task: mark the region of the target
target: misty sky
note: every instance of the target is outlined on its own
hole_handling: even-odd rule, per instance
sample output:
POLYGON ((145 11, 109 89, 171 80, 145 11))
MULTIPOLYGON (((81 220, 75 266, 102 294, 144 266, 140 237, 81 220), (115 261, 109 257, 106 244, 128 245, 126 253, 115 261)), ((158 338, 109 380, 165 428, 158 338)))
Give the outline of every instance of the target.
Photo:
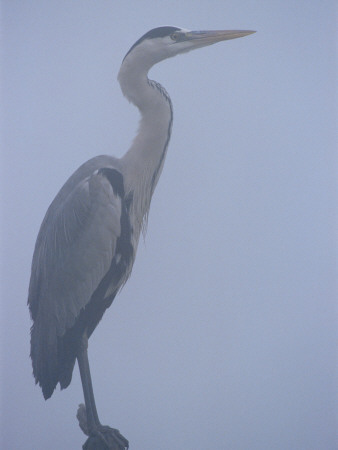
POLYGON ((337 450, 337 287, 334 270, 337 253, 336 215, 337 85, 337 9, 335 0, 244 0, 126 1, 2 0, 1 123, 2 127, 1 154, 1 427, 0 448, 13 450, 80 449, 85 440, 75 417, 78 404, 84 400, 77 366, 70 387, 45 402, 33 379, 29 353, 30 318, 26 304, 32 254, 39 227, 48 206, 69 175, 86 160, 98 154, 124 155, 137 129, 138 111, 122 97, 116 77, 123 57, 134 42, 149 29, 162 25, 173 25, 193 29, 254 29, 257 34, 207 47, 160 63, 149 75, 166 86, 174 105, 174 126, 166 163, 152 202, 146 239, 139 247, 132 276, 90 339, 89 354, 100 421, 119 429, 129 439, 132 450, 337 450))

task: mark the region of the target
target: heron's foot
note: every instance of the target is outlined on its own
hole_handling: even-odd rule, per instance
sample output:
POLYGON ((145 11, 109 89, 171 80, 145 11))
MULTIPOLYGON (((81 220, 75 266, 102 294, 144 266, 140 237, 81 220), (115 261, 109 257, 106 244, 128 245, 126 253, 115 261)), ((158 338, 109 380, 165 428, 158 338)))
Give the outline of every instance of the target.
POLYGON ((83 446, 83 450, 127 450, 129 447, 129 443, 127 439, 116 429, 106 426, 100 425, 97 429, 90 433, 89 437, 83 446))
POLYGON ((129 442, 119 431, 108 426, 104 426, 100 424, 92 431, 89 431, 87 423, 87 418, 85 405, 80 404, 77 413, 77 418, 79 422, 79 426, 86 435, 89 436, 87 440, 83 446, 83 450, 125 450, 129 448, 129 442))
POLYGON ((89 434, 90 434, 88 429, 87 418, 86 409, 85 405, 81 403, 78 408, 76 416, 78 420, 80 428, 84 433, 85 435, 89 436, 89 434))

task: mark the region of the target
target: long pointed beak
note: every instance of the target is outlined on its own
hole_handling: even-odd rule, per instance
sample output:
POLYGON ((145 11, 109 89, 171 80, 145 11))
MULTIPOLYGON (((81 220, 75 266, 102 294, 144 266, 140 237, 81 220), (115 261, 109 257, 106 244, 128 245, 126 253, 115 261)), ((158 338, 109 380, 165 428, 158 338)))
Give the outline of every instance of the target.
POLYGON ((199 47, 199 46, 210 45, 217 42, 243 37, 251 34, 256 32, 249 30, 209 30, 205 31, 189 31, 184 33, 186 40, 199 47))

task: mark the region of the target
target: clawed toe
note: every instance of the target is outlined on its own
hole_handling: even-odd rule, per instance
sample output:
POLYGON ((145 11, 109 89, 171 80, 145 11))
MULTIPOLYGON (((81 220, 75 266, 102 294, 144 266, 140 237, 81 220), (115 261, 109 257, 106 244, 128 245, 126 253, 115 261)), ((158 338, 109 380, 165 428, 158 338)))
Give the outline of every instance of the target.
POLYGON ((129 442, 119 431, 108 426, 101 426, 97 428, 97 429, 90 433, 90 435, 83 447, 83 450, 127 450, 129 447, 129 442))
POLYGON ((108 426, 104 426, 99 423, 95 424, 92 423, 90 428, 88 425, 86 408, 84 404, 80 404, 77 413, 77 418, 79 422, 79 426, 86 435, 89 436, 87 440, 83 446, 83 450, 125 450, 129 449, 129 443, 127 439, 116 429, 112 428, 108 426))

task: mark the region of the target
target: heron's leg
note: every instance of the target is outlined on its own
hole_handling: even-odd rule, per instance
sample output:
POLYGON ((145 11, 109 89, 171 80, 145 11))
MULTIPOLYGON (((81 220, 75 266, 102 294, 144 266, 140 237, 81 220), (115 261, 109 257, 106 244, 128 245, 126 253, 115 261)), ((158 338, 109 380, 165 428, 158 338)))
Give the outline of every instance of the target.
POLYGON ((87 347, 88 349, 88 339, 86 333, 82 338, 81 345, 77 357, 85 400, 85 407, 87 419, 87 423, 84 427, 80 417, 84 407, 80 405, 77 416, 78 418, 80 427, 89 437, 83 447, 86 450, 96 450, 100 449, 111 450, 124 450, 129 448, 128 440, 121 435, 119 431, 110 427, 101 425, 97 413, 92 385, 89 365, 87 347))
POLYGON ((77 357, 83 390, 85 402, 87 418, 87 425, 89 433, 95 430, 101 425, 98 416, 94 396, 91 378, 88 356, 88 338, 86 332, 82 338, 81 345, 77 357))

